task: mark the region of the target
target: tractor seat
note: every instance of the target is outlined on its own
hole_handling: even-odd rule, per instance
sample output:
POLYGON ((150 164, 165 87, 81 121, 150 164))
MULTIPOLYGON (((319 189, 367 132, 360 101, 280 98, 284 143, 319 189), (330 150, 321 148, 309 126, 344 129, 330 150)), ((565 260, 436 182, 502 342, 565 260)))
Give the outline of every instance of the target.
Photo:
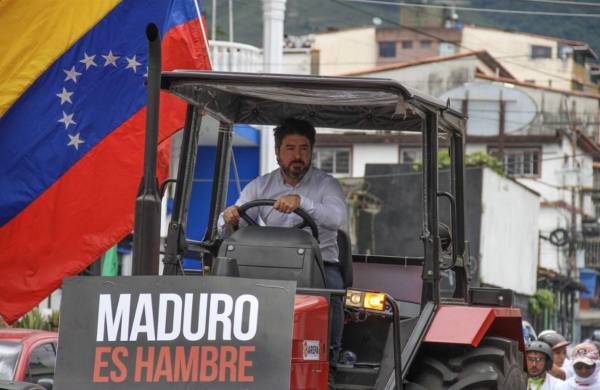
POLYGON ((343 282, 343 287, 345 288, 352 287, 353 283, 353 279, 352 250, 351 241, 347 233, 342 230, 337 230, 337 241, 339 254, 338 255, 343 282))
POLYGON ((285 280, 297 280, 297 287, 325 288, 325 276, 323 263, 318 243, 308 232, 295 228, 250 225, 238 230, 222 242, 219 251, 219 256, 236 259, 240 277, 262 279, 285 280))

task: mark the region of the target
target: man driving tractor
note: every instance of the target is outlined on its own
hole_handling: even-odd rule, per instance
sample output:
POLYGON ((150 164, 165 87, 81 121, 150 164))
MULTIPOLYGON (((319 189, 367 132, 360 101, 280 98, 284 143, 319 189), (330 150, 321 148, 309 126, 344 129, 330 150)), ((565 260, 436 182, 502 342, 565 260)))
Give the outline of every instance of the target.
MULTIPOLYGON (((240 220, 239 207, 247 202, 260 199, 272 199, 276 200, 273 206, 256 208, 248 211, 250 217, 255 220, 259 218, 267 226, 292 227, 300 222, 302 218, 292 213, 299 208, 305 210, 314 220, 318 227, 319 245, 325 269, 326 287, 332 289, 343 289, 343 284, 339 261, 339 251, 337 243, 337 231, 345 224, 346 218, 345 196, 339 183, 334 177, 311 165, 316 132, 312 124, 304 120, 289 118, 274 130, 276 156, 279 168, 250 182, 243 190, 235 204, 225 209, 219 219, 219 231, 222 237, 228 236, 246 221, 240 220)), ((339 356, 343 326, 343 311, 342 298, 338 296, 331 297, 330 366, 334 370, 339 356)))

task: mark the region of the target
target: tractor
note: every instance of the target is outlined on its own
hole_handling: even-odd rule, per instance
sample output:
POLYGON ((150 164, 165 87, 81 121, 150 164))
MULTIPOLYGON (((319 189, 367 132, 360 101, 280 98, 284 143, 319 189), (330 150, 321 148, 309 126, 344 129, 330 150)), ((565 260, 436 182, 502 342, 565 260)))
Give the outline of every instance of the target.
POLYGON ((352 357, 339 363, 335 377, 335 389, 524 389, 527 382, 523 369, 523 345, 520 310, 513 307, 511 290, 469 286, 469 247, 465 236, 464 149, 467 118, 444 102, 389 79, 241 73, 186 70, 161 72, 159 35, 149 27, 148 116, 144 176, 137 201, 133 248, 134 273, 138 275, 158 275, 158 257, 163 253, 164 275, 182 275, 182 258, 192 253, 200 254, 204 260, 204 270, 198 276, 198 284, 202 284, 203 275, 295 281, 297 285, 294 310, 290 389, 327 389, 328 304, 331 296, 343 296, 345 310, 343 349, 352 357), (218 236, 217 219, 226 205, 226 193, 229 180, 234 124, 275 126, 288 117, 306 119, 316 127, 365 132, 408 132, 420 136, 422 151, 422 233, 423 257, 354 253, 347 234, 338 233, 339 256, 345 288, 341 290, 325 289, 323 265, 318 246, 318 228, 308 213, 297 210, 302 223, 290 228, 260 226, 244 214, 252 207, 269 207, 274 201, 267 199, 244 204, 239 211, 249 224, 224 240, 218 236), (176 178, 169 181, 175 186, 172 216, 163 249, 159 237, 161 191, 155 177, 157 125, 160 90, 187 101, 187 113, 176 178), (192 240, 186 237, 187 216, 201 122, 207 115, 219 121, 217 149, 207 232, 203 240, 192 240), (444 144, 451 158, 450 191, 442 192, 438 180, 438 152, 444 144), (442 270, 453 273, 453 291, 441 291, 442 270), (448 202, 451 218, 447 226, 440 222, 439 202, 448 202), (316 345, 305 340, 319 340, 316 345))

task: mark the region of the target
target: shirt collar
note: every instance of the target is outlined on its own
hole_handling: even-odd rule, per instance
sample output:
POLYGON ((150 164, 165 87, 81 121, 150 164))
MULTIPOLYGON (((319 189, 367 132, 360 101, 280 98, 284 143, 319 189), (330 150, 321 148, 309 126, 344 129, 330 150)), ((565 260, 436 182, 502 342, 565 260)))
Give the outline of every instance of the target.
MULTIPOLYGON (((300 181, 297 186, 291 188, 298 188, 309 181, 313 173, 313 168, 312 163, 311 165, 306 173, 300 181)), ((285 186, 291 186, 285 182, 282 169, 278 168, 276 172, 276 176, 277 176, 280 183, 285 186)))

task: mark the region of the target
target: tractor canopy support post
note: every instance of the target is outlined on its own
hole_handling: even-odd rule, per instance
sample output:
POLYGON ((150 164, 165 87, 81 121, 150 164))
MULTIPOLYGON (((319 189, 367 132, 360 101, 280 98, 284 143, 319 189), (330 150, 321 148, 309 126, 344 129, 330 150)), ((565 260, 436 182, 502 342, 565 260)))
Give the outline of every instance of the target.
POLYGON ((185 248, 185 227, 187 224, 187 218, 189 202, 193 181, 193 177, 195 168, 199 133, 202 120, 200 109, 189 104, 187 108, 185 127, 184 128, 178 167, 174 201, 171 222, 170 220, 166 243, 166 254, 164 260, 165 266, 163 272, 166 275, 175 275, 182 271, 180 262, 185 248))
POLYGON ((158 137, 159 99, 161 76, 161 50, 160 35, 157 26, 151 23, 146 28, 149 50, 147 92, 147 108, 144 158, 144 171, 136 201, 133 247, 133 275, 157 275, 160 250, 160 223, 161 201, 156 173, 158 137))
POLYGON ((233 133, 233 125, 222 121, 219 125, 218 136, 218 140, 216 148, 216 155, 215 168, 213 176, 213 181, 210 208, 209 224, 204 241, 210 241, 215 240, 218 235, 217 226, 219 216, 225 206, 227 198, 227 191, 229 182, 231 153, 233 133))
POLYGON ((424 186, 423 190, 424 212, 424 230, 422 236, 424 243, 424 263, 422 276, 423 282, 421 306, 423 307, 427 302, 433 302, 437 305, 440 299, 439 287, 440 275, 439 252, 438 200, 438 160, 437 156, 438 150, 438 116, 437 112, 427 111, 425 115, 425 127, 423 133, 423 180, 424 186))
POLYGON ((464 139, 461 135, 454 133, 451 138, 451 157, 452 167, 451 171, 452 183, 452 193, 454 194, 456 203, 456 220, 453 233, 453 239, 456 243, 456 255, 463 261, 458 261, 458 265, 454 267, 455 278, 456 282, 453 297, 456 298, 467 299, 468 295, 468 268, 469 262, 465 229, 465 212, 464 167, 464 139))

